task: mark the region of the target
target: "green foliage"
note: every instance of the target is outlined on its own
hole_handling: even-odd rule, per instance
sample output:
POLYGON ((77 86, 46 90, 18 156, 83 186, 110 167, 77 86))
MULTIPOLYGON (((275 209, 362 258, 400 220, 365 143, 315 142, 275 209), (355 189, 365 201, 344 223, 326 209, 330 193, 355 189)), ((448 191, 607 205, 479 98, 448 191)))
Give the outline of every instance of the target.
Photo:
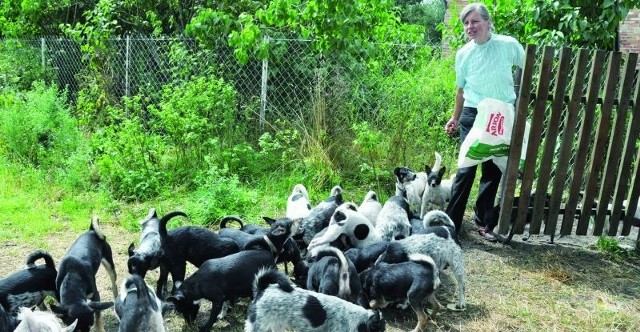
POLYGON ((35 81, 43 81, 49 84, 54 79, 54 74, 50 66, 43 66, 40 54, 40 50, 25 44, 25 40, 14 40, 8 39, 0 42, 0 88, 15 88, 19 90, 29 90, 35 81))
POLYGON ((631 251, 625 249, 620 246, 620 242, 616 239, 612 237, 600 236, 596 243, 596 248, 600 251, 604 253, 612 260, 618 262, 622 262, 627 261, 633 258, 638 260, 638 255, 631 251))
POLYGON ((6 147, 8 154, 12 160, 28 163, 34 166, 47 168, 64 167, 69 157, 81 146, 82 136, 77 128, 75 119, 71 116, 64 97, 60 96, 55 88, 46 86, 41 82, 36 82, 31 90, 23 93, 8 91, 2 95, 2 108, 0 108, 0 139, 6 147))
POLYGON ((226 215, 244 215, 256 205, 258 198, 258 192, 243 185, 240 180, 237 174, 231 173, 228 168, 219 168, 215 165, 211 165, 207 170, 198 175, 196 180, 198 184, 198 188, 193 194, 194 205, 190 209, 190 216, 195 223, 205 225, 212 225, 226 215))

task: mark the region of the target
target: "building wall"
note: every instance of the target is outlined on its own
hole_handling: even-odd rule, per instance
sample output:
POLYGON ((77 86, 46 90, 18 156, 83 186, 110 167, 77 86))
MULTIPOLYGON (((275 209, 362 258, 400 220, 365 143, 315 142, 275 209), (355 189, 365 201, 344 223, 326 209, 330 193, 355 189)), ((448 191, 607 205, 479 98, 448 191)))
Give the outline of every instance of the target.
POLYGON ((628 14, 626 18, 620 26, 619 31, 619 41, 620 51, 625 52, 640 53, 640 9, 632 9, 628 14))

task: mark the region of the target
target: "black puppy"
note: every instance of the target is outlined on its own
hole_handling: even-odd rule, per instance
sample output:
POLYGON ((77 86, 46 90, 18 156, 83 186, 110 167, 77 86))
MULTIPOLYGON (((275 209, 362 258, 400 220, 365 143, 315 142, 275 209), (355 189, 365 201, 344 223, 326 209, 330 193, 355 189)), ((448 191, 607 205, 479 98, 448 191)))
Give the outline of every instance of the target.
POLYGON ((0 305, 0 331, 12 331, 14 330, 16 326, 15 321, 5 310, 3 305, 0 305))
POLYGON ((434 314, 442 308, 434 295, 434 291, 440 286, 439 271, 431 256, 420 254, 411 254, 407 262, 392 264, 379 262, 360 274, 360 278, 362 286, 362 291, 358 300, 359 304, 366 308, 378 309, 386 307, 389 303, 403 303, 407 300, 418 317, 418 322, 413 332, 419 332, 425 327, 428 317, 424 311, 425 299, 433 306, 434 314))
POLYGON ((143 279, 148 271, 158 268, 160 263, 160 259, 162 254, 161 247, 161 243, 159 231, 159 226, 161 222, 165 223, 172 218, 176 216, 181 216, 188 217, 183 212, 177 211, 166 214, 162 219, 158 219, 156 210, 151 208, 147 217, 141 222, 142 228, 142 232, 140 238, 139 246, 136 250, 134 243, 131 243, 128 249, 128 253, 129 257, 127 263, 129 274, 139 274, 143 279))
POLYGON ((219 316, 224 316, 228 303, 233 302, 239 298, 251 296, 253 281, 256 273, 263 267, 275 267, 276 255, 282 250, 282 246, 291 235, 296 232, 299 227, 299 221, 294 221, 288 218, 281 218, 272 224, 270 232, 261 239, 257 239, 250 242, 245 246, 243 251, 225 257, 208 260, 201 265, 199 269, 182 283, 168 300, 175 304, 176 311, 182 314, 188 323, 195 321, 200 306, 194 302, 204 298, 212 302, 212 307, 208 321, 199 331, 209 331, 219 316))
POLYGON ((355 267, 357 272, 360 273, 373 265, 377 260, 386 250, 390 242, 384 241, 379 242, 363 248, 353 248, 349 249, 344 252, 345 256, 353 263, 355 267))
POLYGON ((173 282, 172 294, 185 277, 187 261, 199 268, 206 260, 213 258, 220 258, 237 252, 241 249, 234 240, 221 237, 216 233, 204 227, 196 226, 183 226, 167 231, 166 225, 170 218, 164 217, 159 224, 159 232, 161 243, 162 255, 160 261, 160 272, 159 279, 157 283, 156 294, 160 299, 164 299, 166 291, 168 276, 170 272, 173 282))
POLYGON ((28 255, 26 262, 27 268, 12 274, 0 281, 0 305, 5 308, 9 315, 15 317, 20 307, 42 306, 44 299, 48 296, 56 297, 56 285, 55 283, 57 272, 54 261, 50 254, 42 250, 37 250, 28 255), (38 259, 44 259, 45 265, 34 265, 38 259))
POLYGON ((150 289, 142 277, 136 274, 131 274, 124 282, 120 291, 120 296, 116 299, 115 310, 120 323, 119 326, 119 332, 165 332, 165 329, 162 314, 162 303, 150 289))
POLYGON ((336 248, 332 247, 323 247, 309 252, 313 255, 308 259, 312 260, 308 273, 306 289, 329 295, 333 295, 348 301, 355 303, 361 290, 360 280, 358 278, 358 273, 354 265, 350 260, 346 258, 344 253, 336 248))
MULTIPOLYGON (((240 248, 244 248, 249 243, 256 241, 260 242, 266 234, 270 233, 270 229, 277 220, 269 217, 262 217, 270 227, 268 228, 255 225, 245 225, 242 219, 236 216, 225 216, 220 223, 220 229, 217 233, 222 237, 231 238, 237 243, 240 248), (240 229, 226 227, 229 221, 233 221, 239 224, 240 229)), ((282 250, 277 255, 277 264, 284 263, 285 272, 288 274, 288 261, 295 265, 302 260, 300 250, 294 240, 289 237, 282 246, 282 250)), ((293 237, 298 234, 292 234, 293 237)))
POLYGON ((56 280, 56 286, 60 299, 60 307, 51 304, 52 311, 61 316, 64 323, 69 326, 77 319, 76 331, 89 331, 91 326, 95 323, 97 331, 105 331, 100 311, 113 306, 113 302, 100 302, 100 295, 97 288, 95 276, 101 263, 107 271, 111 279, 114 298, 117 298, 116 274, 113 261, 111 248, 98 226, 98 218, 94 216, 88 231, 80 235, 68 250, 66 254, 61 260, 56 280), (86 300, 89 296, 91 301, 86 300))

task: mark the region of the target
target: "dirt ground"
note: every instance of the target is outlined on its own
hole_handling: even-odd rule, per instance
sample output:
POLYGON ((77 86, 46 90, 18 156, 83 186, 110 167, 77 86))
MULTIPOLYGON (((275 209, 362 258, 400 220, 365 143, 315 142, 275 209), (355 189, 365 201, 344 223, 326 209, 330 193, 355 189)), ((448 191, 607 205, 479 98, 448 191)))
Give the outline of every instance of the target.
MULTIPOLYGON (((465 258, 467 310, 460 312, 445 310, 433 317, 426 330, 431 331, 513 331, 566 330, 561 326, 550 322, 521 319, 522 314, 510 312, 510 302, 526 304, 528 310, 545 310, 534 308, 546 306, 544 298, 562 302, 554 299, 566 287, 572 287, 568 301, 591 301, 592 296, 599 296, 605 302, 613 302, 609 296, 616 300, 615 306, 625 311, 640 312, 640 278, 633 278, 640 273, 640 268, 632 263, 613 263, 589 248, 597 239, 593 237, 569 237, 557 239, 555 244, 548 244, 548 236, 533 236, 524 242, 521 235, 516 235, 510 246, 485 241, 478 236, 470 222, 465 222, 461 236, 465 258), (543 300, 536 304, 532 294, 538 294, 543 300), (597 277, 606 274, 607 278, 597 277)), ((50 252, 57 264, 77 235, 70 232, 52 234, 38 243, 18 243, 10 241, 0 241, 0 278, 24 267, 25 256, 32 251, 41 248, 50 252)), ((139 234, 127 231, 114 224, 104 222, 100 225, 113 250, 118 276, 118 286, 126 277, 127 246, 132 242, 137 243, 139 234)), ((383 311, 388 331, 407 331, 414 328, 417 320, 411 309, 402 310, 394 308, 383 311)), ((213 331, 242 331, 249 298, 233 306, 228 316, 214 325, 213 331)), ((440 275, 443 283, 436 293, 441 304, 453 303, 455 299, 455 280, 451 272, 446 271, 440 275)), ((187 327, 181 317, 170 312, 165 318, 167 331, 194 331, 197 329, 187 327)), ((107 274, 102 266, 97 275, 102 299, 111 302, 113 296, 107 274)), ((117 331, 118 324, 113 307, 104 312, 106 331, 117 331)), ((209 306, 204 304, 198 318, 198 324, 202 324, 207 319, 209 306)), ((154 289, 158 275, 157 270, 147 274, 146 280, 154 289)), ((620 242, 629 245, 637 238, 637 228, 634 233, 620 242)), ((636 323, 640 330, 640 317, 636 323)), ((195 270, 191 266, 187 274, 195 270)), ((542 312, 543 316, 553 314, 542 312)))

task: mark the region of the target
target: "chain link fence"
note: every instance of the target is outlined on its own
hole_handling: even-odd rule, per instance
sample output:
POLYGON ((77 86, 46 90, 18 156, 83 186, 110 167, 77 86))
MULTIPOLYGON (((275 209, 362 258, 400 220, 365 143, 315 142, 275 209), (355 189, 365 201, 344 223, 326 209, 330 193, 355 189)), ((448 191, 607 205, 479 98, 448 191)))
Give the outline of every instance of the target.
MULTIPOLYGON (((336 102, 340 102, 348 94, 363 110, 376 111, 385 97, 368 95, 371 91, 366 75, 373 63, 379 71, 415 66, 415 53, 441 51, 440 41, 418 45, 387 45, 357 52, 341 53, 320 53, 314 50, 309 40, 271 39, 271 55, 269 60, 250 59, 244 66, 237 62, 232 49, 226 46, 218 46, 213 49, 202 49, 195 39, 186 38, 140 37, 128 36, 107 41, 104 54, 98 56, 101 75, 99 84, 117 104, 122 98, 143 94, 148 102, 153 104, 164 86, 178 79, 205 72, 208 67, 215 67, 215 74, 232 83, 238 93, 238 107, 259 113, 261 119, 286 115, 308 106, 314 97, 319 97, 318 93, 331 95, 336 102), (381 52, 386 52, 381 59, 394 59, 386 63, 378 63, 369 61, 376 57, 380 58, 381 52)), ((4 44, 10 42, 17 47, 28 48, 41 65, 52 73, 51 78, 59 87, 67 90, 71 104, 75 101, 80 90, 97 79, 87 68, 88 56, 75 41, 61 37, 44 37, 39 39, 3 40, 4 44)))

